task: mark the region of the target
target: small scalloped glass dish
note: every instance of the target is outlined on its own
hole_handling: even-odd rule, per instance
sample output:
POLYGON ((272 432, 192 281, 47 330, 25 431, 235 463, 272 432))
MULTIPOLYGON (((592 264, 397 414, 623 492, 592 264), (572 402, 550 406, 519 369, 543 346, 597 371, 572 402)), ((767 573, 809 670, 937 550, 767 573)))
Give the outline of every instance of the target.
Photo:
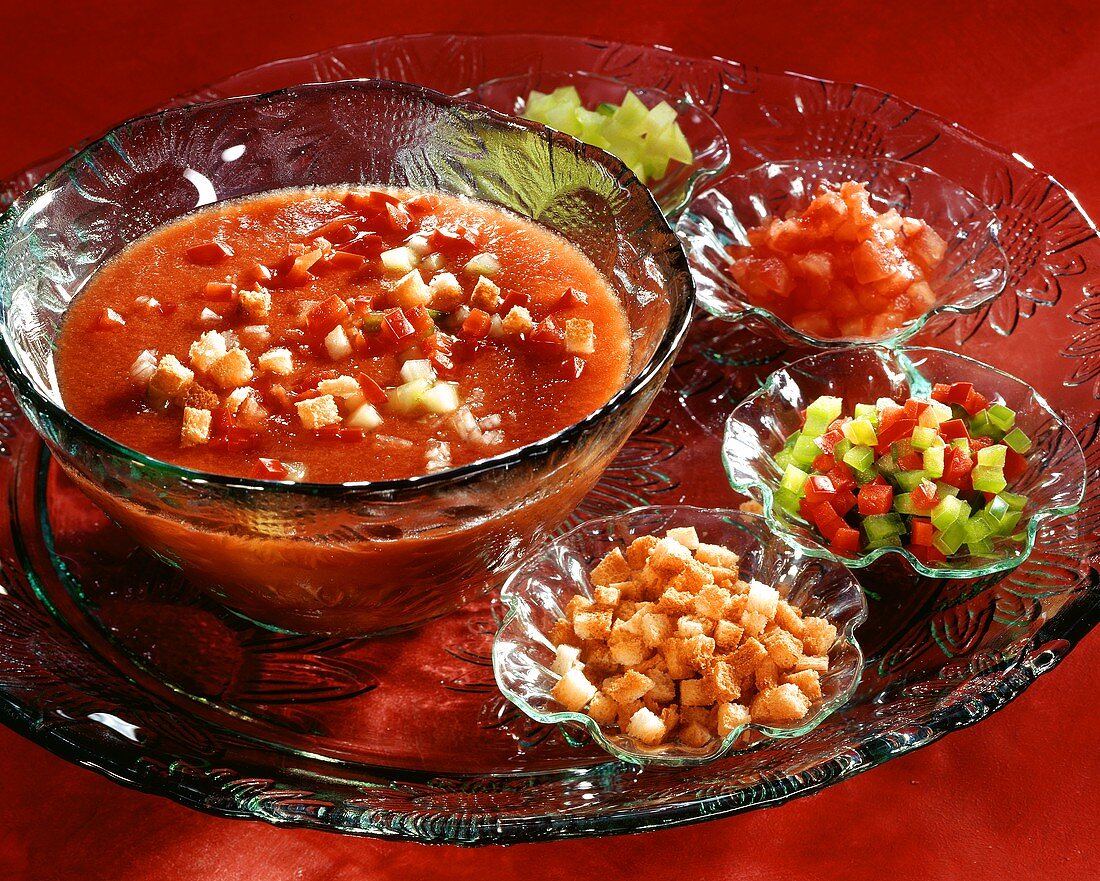
POLYGON ((933 348, 868 347, 818 352, 770 374, 763 387, 740 403, 727 418, 721 455, 732 487, 760 501, 769 526, 786 541, 811 556, 838 562, 852 568, 864 568, 888 553, 902 556, 921 575, 938 578, 975 578, 1013 569, 1029 557, 1042 521, 1075 512, 1084 497, 1087 464, 1078 439, 1048 403, 1028 384, 991 366, 962 355, 933 348), (928 398, 935 382, 971 382, 979 392, 1016 410, 1016 423, 1032 440, 1025 471, 1007 490, 1027 497, 1022 543, 1005 536, 995 540, 993 555, 951 557, 947 563, 926 565, 902 547, 886 546, 858 555, 842 555, 818 544, 820 538, 805 521, 789 514, 773 501, 782 473, 774 458, 789 435, 801 426, 800 411, 822 394, 843 397, 846 414, 856 402, 873 402, 882 396, 901 401, 909 397, 928 398))
POLYGON ((1008 276, 1008 261, 997 239, 1001 222, 982 201, 961 186, 922 166, 888 159, 870 160, 851 157, 768 162, 724 179, 694 199, 677 223, 677 233, 685 246, 696 282, 698 303, 712 315, 731 322, 757 321, 787 343, 818 348, 842 348, 865 344, 896 345, 916 334, 938 313, 971 313, 1003 292, 1008 276), (930 280, 937 297, 931 309, 880 337, 817 337, 797 329, 766 308, 754 304, 731 276, 729 246, 748 246, 747 231, 774 217, 803 210, 814 196, 820 183, 839 183, 850 180, 867 182, 872 204, 880 213, 890 208, 927 222, 947 243, 946 254, 930 280))
POLYGON ((851 698, 860 680, 863 656, 853 633, 867 617, 867 605, 859 584, 845 566, 778 540, 763 517, 730 509, 709 509, 686 506, 650 506, 632 509, 620 515, 589 520, 555 539, 524 561, 502 588, 501 600, 507 611, 493 641, 492 656, 496 683, 506 698, 531 718, 543 724, 569 724, 583 726, 597 744, 621 761, 642 765, 686 766, 715 760, 734 751, 744 751, 770 739, 802 737, 851 698), (694 525, 703 541, 728 547, 741 557, 743 573, 778 587, 786 599, 809 615, 824 617, 836 626, 839 634, 829 653, 829 671, 821 677, 823 695, 803 720, 780 726, 744 725, 698 749, 670 743, 648 749, 615 730, 606 730, 584 713, 564 711, 550 694, 559 677, 549 669, 556 652, 547 634, 573 594, 593 595, 588 573, 609 551, 643 535, 663 534, 668 528, 694 525))
POLYGON ((460 93, 459 97, 469 98, 493 109, 518 116, 522 115, 527 97, 533 89, 546 93, 563 86, 575 86, 584 106, 590 109, 601 103, 621 104, 628 90, 633 91, 649 108, 664 100, 677 111, 677 120, 693 153, 693 164, 685 165, 674 161, 669 163, 669 172, 649 188, 667 218, 675 218, 691 200, 701 185, 724 171, 729 165, 731 154, 728 139, 713 117, 684 95, 678 96, 653 87, 636 86, 613 78, 583 71, 557 72, 540 70, 490 80, 460 93))

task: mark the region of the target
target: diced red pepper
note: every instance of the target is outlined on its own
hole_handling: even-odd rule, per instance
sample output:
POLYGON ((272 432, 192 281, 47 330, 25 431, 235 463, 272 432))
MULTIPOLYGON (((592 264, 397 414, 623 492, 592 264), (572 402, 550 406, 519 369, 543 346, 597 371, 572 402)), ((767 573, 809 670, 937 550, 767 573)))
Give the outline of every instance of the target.
POLYGON ((406 310, 406 316, 412 326, 417 337, 423 339, 430 336, 436 332, 436 326, 426 307, 419 305, 406 310))
POLYGON ((945 450, 944 474, 942 478, 943 482, 961 489, 968 489, 972 487, 971 478, 971 473, 974 463, 972 458, 960 448, 949 446, 945 450))
POLYGON ((369 259, 377 259, 382 251, 386 249, 384 240, 375 232, 363 231, 358 233, 351 239, 339 247, 338 252, 357 254, 369 259))
POLYGON ((235 253, 228 246, 216 241, 209 241, 189 247, 186 252, 187 259, 192 263, 199 265, 208 266, 217 265, 235 253))
POLYGON ((306 314, 306 329, 311 336, 316 339, 322 339, 339 324, 348 319, 349 313, 346 302, 334 293, 324 300, 312 306, 306 314))
MULTIPOLYGON (((916 425, 916 420, 905 416, 898 416, 886 422, 884 413, 884 418, 877 432, 878 442, 877 451, 887 452, 891 443, 910 437, 916 425)), ((905 413, 899 407, 899 413, 905 413)))
POLYGON ((915 517, 910 520, 911 540, 911 545, 915 545, 925 547, 931 546, 933 537, 933 527, 930 520, 915 517))
POLYGON ((955 404, 963 406, 973 389, 972 383, 966 382, 957 382, 949 385, 941 383, 935 383, 931 397, 935 400, 947 404, 955 404))
POLYGON ((401 232, 408 232, 413 225, 413 221, 411 216, 402 203, 388 204, 386 208, 390 226, 395 230, 401 232))
POLYGON ((205 284, 203 292, 204 299, 211 301, 227 301, 231 299, 234 292, 234 285, 230 282, 219 282, 213 281, 205 284))
POLYGON ((1008 447, 1006 453, 1006 459, 1003 471, 1006 481, 1011 482, 1017 480, 1023 475, 1027 468, 1027 460, 1025 456, 1008 447))
POLYGON ((961 419, 953 419, 942 422, 939 428, 939 433, 944 440, 948 441, 959 438, 965 438, 969 439, 970 435, 965 422, 961 419))
POLYGON ((399 345, 407 341, 414 336, 414 329, 401 309, 395 308, 386 311, 383 315, 381 334, 387 342, 399 345))
POLYGON ((821 502, 826 501, 835 494, 836 489, 828 476, 816 475, 810 477, 805 485, 804 496, 811 506, 815 506, 821 502))
POLYGON ((846 525, 842 518, 838 515, 832 505, 827 502, 823 502, 812 508, 813 523, 827 539, 832 540, 838 530, 846 525))
POLYGON ((919 470, 923 468, 923 458, 921 454, 915 451, 911 451, 897 458, 898 467, 902 470, 906 471, 919 470))
POLYGON ((992 439, 985 436, 975 436, 970 439, 969 445, 972 452, 976 452, 989 446, 993 445, 992 439))
POLYGON ((988 400, 985 396, 972 389, 966 399, 962 404, 963 407, 970 416, 974 416, 979 412, 989 406, 988 400))
POLYGON ((384 388, 371 377, 365 373, 361 372, 356 377, 365 398, 371 403, 377 406, 384 404, 388 400, 388 396, 384 388))
POLYGON ((909 398, 906 402, 904 407, 905 417, 919 420, 920 415, 931 406, 927 401, 923 401, 913 398, 909 398))
POLYGON ((588 303, 588 296, 584 291, 578 290, 572 287, 567 287, 565 291, 562 295, 554 304, 551 308, 554 311, 571 308, 588 303))
POLYGON ((239 426, 233 425, 229 429, 226 435, 226 439, 227 449, 231 452, 242 452, 252 448, 257 443, 257 435, 249 429, 239 426))
POLYGON ((892 508, 894 491, 890 485, 880 485, 871 483, 860 487, 858 494, 858 512, 861 516, 880 515, 889 513, 892 508))
POLYGON ((857 530, 847 526, 841 526, 835 532, 830 542, 830 548, 840 553, 851 554, 858 553, 860 549, 860 534, 857 530))
POLYGON ((907 547, 911 554, 924 564, 928 564, 938 562, 944 562, 946 559, 945 555, 936 548, 930 544, 926 546, 917 544, 911 542, 907 547))
POLYGON ((844 438, 843 431, 837 428, 826 431, 821 437, 817 438, 816 443, 823 452, 831 456, 833 455, 836 445, 844 438))
POLYGON ((270 479, 277 480, 286 478, 289 472, 285 466, 278 459, 261 457, 256 460, 256 465, 254 471, 254 476, 263 479, 270 479))
POLYGON ((947 397, 951 392, 951 386, 944 383, 935 383, 931 395, 932 399, 942 403, 947 403, 947 397))
POLYGON ((404 202, 404 206, 408 211, 416 216, 421 216, 432 213, 438 206, 438 200, 434 195, 426 193, 420 193, 404 202))
POLYGON ((469 250, 475 246, 476 242, 463 227, 434 229, 428 237, 430 247, 434 250, 444 254, 451 254, 469 250))
POLYGON ((318 268, 329 271, 352 270, 362 267, 366 259, 363 255, 347 251, 335 251, 317 263, 318 268))
POLYGON ((383 211, 387 205, 394 204, 400 201, 398 197, 383 191, 371 191, 366 193, 350 192, 343 197, 343 203, 349 208, 359 213, 363 212, 376 213, 383 211))
POLYGON ((342 215, 322 224, 305 235, 310 240, 323 237, 333 244, 342 244, 355 236, 355 230, 353 223, 356 218, 351 215, 342 215))
POLYGON ((473 309, 465 320, 460 331, 461 336, 470 339, 483 339, 488 336, 491 325, 491 316, 486 312, 480 309, 473 309))
POLYGON ((938 501, 937 493, 935 484, 928 480, 924 480, 911 492, 910 499, 914 509, 925 511, 929 511, 937 505, 938 501))
POLYGON ((856 482, 854 478, 854 474, 850 466, 843 462, 838 462, 828 471, 828 476, 836 491, 850 490, 856 488, 856 482))
POLYGON ((857 498, 850 488, 837 491, 829 502, 838 515, 842 517, 855 507, 857 503, 857 498))
POLYGON ((517 306, 526 308, 530 303, 530 295, 523 293, 512 291, 507 294, 503 299, 498 309, 499 314, 506 315, 513 307, 517 306))
POLYGON ((814 459, 812 464, 813 470, 824 473, 827 472, 832 468, 836 461, 832 455, 823 453, 814 459))

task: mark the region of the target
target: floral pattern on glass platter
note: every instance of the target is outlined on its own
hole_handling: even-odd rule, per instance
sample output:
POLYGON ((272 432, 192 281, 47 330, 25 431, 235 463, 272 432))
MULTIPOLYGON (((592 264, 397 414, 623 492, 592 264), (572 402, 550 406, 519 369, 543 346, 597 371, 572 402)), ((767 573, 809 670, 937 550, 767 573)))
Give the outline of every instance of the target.
MULTIPOLYGON (((729 61, 687 59, 663 49, 548 36, 420 36, 349 46, 248 71, 172 103, 268 90, 305 81, 371 76, 410 80, 451 92, 533 68, 586 70, 687 96, 717 117, 735 149, 732 171, 791 156, 849 155, 913 160, 957 181, 988 202, 1003 223, 1012 270, 1008 291, 984 312, 930 325, 914 342, 958 349, 1021 376, 1064 413, 1086 451, 1092 483, 1079 513, 1045 526, 1033 557, 1009 575, 981 580, 919 580, 887 561, 858 575, 871 594, 871 615, 858 634, 868 659, 854 700, 807 737, 687 771, 626 768, 571 733, 532 723, 496 693, 488 658, 496 608, 489 598, 411 634, 370 642, 281 636, 245 625, 142 554, 58 475, 7 393, 0 399, 0 491, 8 498, 0 538, 0 713, 8 724, 72 760, 84 762, 122 782, 224 815, 422 841, 478 844, 636 831, 769 805, 827 786, 973 722, 1004 705, 1057 662, 1100 618, 1100 330, 1100 248, 1089 220, 1059 184, 1016 158, 937 117, 873 89, 788 75, 768 75, 729 61)), ((607 514, 642 502, 728 505, 736 501, 723 476, 717 450, 725 415, 775 367, 804 354, 748 328, 700 315, 669 381, 645 421, 573 519, 607 514)), ((8 196, 34 183, 45 165, 9 184, 8 196)))

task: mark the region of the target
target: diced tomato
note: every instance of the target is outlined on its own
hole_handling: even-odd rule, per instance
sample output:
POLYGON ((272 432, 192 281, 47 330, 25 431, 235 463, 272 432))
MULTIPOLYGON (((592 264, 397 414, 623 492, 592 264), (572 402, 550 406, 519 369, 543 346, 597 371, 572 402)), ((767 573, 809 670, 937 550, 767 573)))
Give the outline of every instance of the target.
POLYGON ((827 474, 836 491, 840 491, 854 489, 856 485, 853 472, 850 466, 842 462, 837 462, 827 474))
POLYGON ((844 439, 843 431, 839 429, 832 429, 827 431, 815 441, 821 450, 832 457, 837 443, 844 439))
POLYGON ((758 278, 765 288, 782 296, 788 295, 795 286, 790 272, 784 262, 778 258, 772 257, 764 260, 759 263, 757 271, 758 278))
POLYGON ((828 471, 832 468, 836 461, 832 455, 823 453, 814 459, 812 464, 813 470, 824 473, 828 471))
POLYGON ((924 480, 911 492, 910 497, 912 504, 915 509, 925 511, 930 510, 936 506, 938 502, 937 493, 935 484, 928 480, 924 480))
POLYGON ((388 400, 388 396, 384 388, 380 385, 371 377, 365 373, 361 372, 357 376, 358 382, 367 401, 377 406, 384 404, 388 400))
POLYGON ((386 206, 400 202, 399 198, 389 193, 382 191, 371 191, 366 193, 356 192, 348 192, 343 198, 343 203, 349 208, 359 213, 366 212, 374 214, 384 211, 386 206))
POLYGON ((898 457, 897 461, 898 467, 902 470, 906 471, 919 470, 923 468, 923 456, 915 450, 898 457))
POLYGON ((926 565, 931 563, 940 562, 945 562, 946 556, 931 544, 923 545, 910 542, 907 548, 913 556, 926 565))
POLYGON ((830 542, 830 548, 840 553, 858 553, 860 549, 860 534, 857 530, 847 526, 841 526, 835 532, 830 542))
POLYGON ((512 291, 507 294, 503 299, 498 309, 498 313, 505 316, 513 307, 517 306, 526 308, 530 303, 530 297, 528 294, 512 291))
POLYGON ((395 230, 401 232, 408 232, 414 223, 411 216, 402 203, 392 203, 386 205, 386 210, 388 217, 390 226, 395 230))
POLYGON ((970 439, 969 445, 973 453, 992 445, 993 443, 992 439, 985 436, 975 436, 970 439))
POLYGON ((306 234, 306 238, 312 240, 322 236, 334 244, 341 244, 351 239, 356 234, 353 224, 355 217, 351 215, 342 215, 322 224, 306 234))
POLYGON ((420 193, 404 202, 405 208, 411 213, 417 217, 432 213, 438 206, 439 200, 433 195, 429 193, 420 193))
POLYGON ((988 399, 983 395, 972 389, 963 403, 962 406, 970 416, 973 416, 982 410, 986 409, 989 405, 988 399))
POLYGON ((364 440, 367 435, 365 429, 355 428, 345 428, 337 429, 336 434, 337 439, 346 442, 358 442, 364 440))
POLYGON ((1023 475, 1027 468, 1027 459, 1021 454, 1010 448, 1006 449, 1006 459, 1003 471, 1006 481, 1011 482, 1017 480, 1023 475))
POLYGON ((220 406, 213 410, 211 423, 210 434, 211 438, 220 439, 226 439, 235 422, 233 414, 224 406, 220 406))
POLYGON ((312 306, 306 314, 306 330, 314 339, 322 339, 339 324, 349 319, 349 312, 346 302, 334 293, 324 300, 312 306))
POLYGON ((462 227, 450 228, 440 227, 433 230, 428 237, 430 247, 434 250, 447 255, 468 250, 476 246, 476 240, 462 227))
POLYGON ((423 306, 419 305, 406 310, 406 316, 412 326, 417 337, 423 339, 430 336, 436 332, 436 327, 432 318, 427 309, 423 306))
POLYGON ((358 233, 351 239, 339 247, 338 252, 356 254, 368 259, 377 259, 382 251, 386 249, 385 242, 376 232, 364 231, 358 233))
POLYGON ((838 530, 846 525, 842 518, 838 515, 832 505, 827 502, 822 502, 812 508, 812 522, 828 540, 832 540, 838 530))
POLYGON ((947 441, 959 438, 965 438, 969 439, 970 435, 966 423, 961 419, 951 419, 941 423, 939 429, 940 436, 947 441))
POLYGON ((486 312, 480 309, 473 309, 463 323, 460 333, 460 335, 469 339, 483 339, 488 336, 491 325, 491 316, 486 312))
POLYGON ((186 252, 187 259, 192 263, 205 266, 217 265, 234 254, 231 248, 217 241, 209 241, 189 247, 186 252))
POLYGON ((961 489, 971 488, 971 473, 973 466, 973 459, 961 449, 957 447, 950 446, 945 449, 945 458, 943 482, 961 489))
POLYGON ((879 443, 876 449, 884 453, 889 450, 890 445, 897 441, 910 437, 916 425, 916 420, 903 416, 897 417, 886 423, 884 412, 877 434, 879 443))
POLYGON ((278 459, 261 457, 256 460, 256 466, 254 472, 254 476, 261 479, 267 479, 278 480, 286 478, 288 474, 287 468, 278 459))
POLYGON ((386 341, 393 344, 401 345, 414 336, 414 329, 400 308, 395 308, 386 311, 383 315, 381 334, 386 341))
POLYGON ((364 264, 366 259, 363 255, 354 253, 350 251, 335 251, 317 263, 317 267, 328 271, 349 270, 358 269, 364 264))
POLYGON ((893 489, 890 485, 866 484, 858 489, 858 513, 863 516, 888 514, 891 510, 893 502, 893 489))
POLYGON ((915 517, 910 520, 911 540, 911 544, 926 547, 931 546, 933 535, 933 527, 930 520, 915 517))
POLYGON ((857 503, 857 498, 850 488, 837 491, 829 502, 838 515, 842 517, 855 507, 857 503))
POLYGON ((104 330, 113 330, 120 329, 125 326, 125 320, 117 311, 111 308, 106 308, 101 311, 97 319, 97 328, 104 330))
POLYGON ((222 282, 212 281, 205 284, 203 291, 203 298, 209 301, 227 301, 231 299, 234 292, 234 285, 230 282, 222 282))
POLYGON ((256 434, 250 430, 240 426, 233 425, 229 429, 226 435, 226 443, 227 449, 231 452, 242 452, 252 448, 256 443, 258 439, 256 434))
POLYGON ((810 477, 805 486, 804 495, 807 501, 814 507, 821 502, 826 501, 835 494, 836 489, 828 476, 815 475, 810 477))
POLYGON ((535 326, 528 338, 529 349, 537 356, 544 360, 560 360, 566 358, 566 353, 563 333, 555 324, 552 319, 548 317, 535 326))
POLYGON ((562 295, 554 304, 551 308, 552 312, 575 307, 579 305, 587 304, 589 298, 585 292, 568 286, 562 295))

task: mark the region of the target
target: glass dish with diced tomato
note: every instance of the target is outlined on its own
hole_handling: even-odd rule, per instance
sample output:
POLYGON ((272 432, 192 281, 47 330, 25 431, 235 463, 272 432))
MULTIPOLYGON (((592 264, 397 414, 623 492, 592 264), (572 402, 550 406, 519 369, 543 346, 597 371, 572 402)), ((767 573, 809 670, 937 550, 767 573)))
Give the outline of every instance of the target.
POLYGON ((938 349, 867 347, 815 354, 773 374, 762 389, 737 406, 727 422, 722 456, 733 487, 760 500, 770 524, 792 542, 809 539, 827 546, 824 555, 863 567, 887 553, 902 554, 920 573, 942 577, 969 577, 1010 568, 1026 559, 1042 521, 1075 510, 1084 492, 1085 464, 1078 441, 1044 400, 1022 381, 972 359, 938 349))
POLYGON ((561 135, 416 86, 359 81, 303 86, 277 93, 176 109, 130 123, 97 142, 17 202, 0 222, 0 318, 5 322, 0 361, 22 405, 64 473, 146 547, 234 610, 259 623, 287 631, 363 635, 407 628, 446 613, 492 588, 579 503, 641 418, 665 378, 688 326, 693 289, 681 247, 648 192, 602 153, 561 135))
POLYGON ((791 342, 818 347, 843 347, 871 342, 895 344, 913 335, 936 313, 973 311, 1002 291, 1007 275, 1007 262, 996 238, 999 224, 990 210, 974 195, 926 168, 889 160, 811 159, 767 164, 727 178, 695 200, 678 224, 698 280, 700 304, 713 314, 730 321, 747 322, 791 342))

